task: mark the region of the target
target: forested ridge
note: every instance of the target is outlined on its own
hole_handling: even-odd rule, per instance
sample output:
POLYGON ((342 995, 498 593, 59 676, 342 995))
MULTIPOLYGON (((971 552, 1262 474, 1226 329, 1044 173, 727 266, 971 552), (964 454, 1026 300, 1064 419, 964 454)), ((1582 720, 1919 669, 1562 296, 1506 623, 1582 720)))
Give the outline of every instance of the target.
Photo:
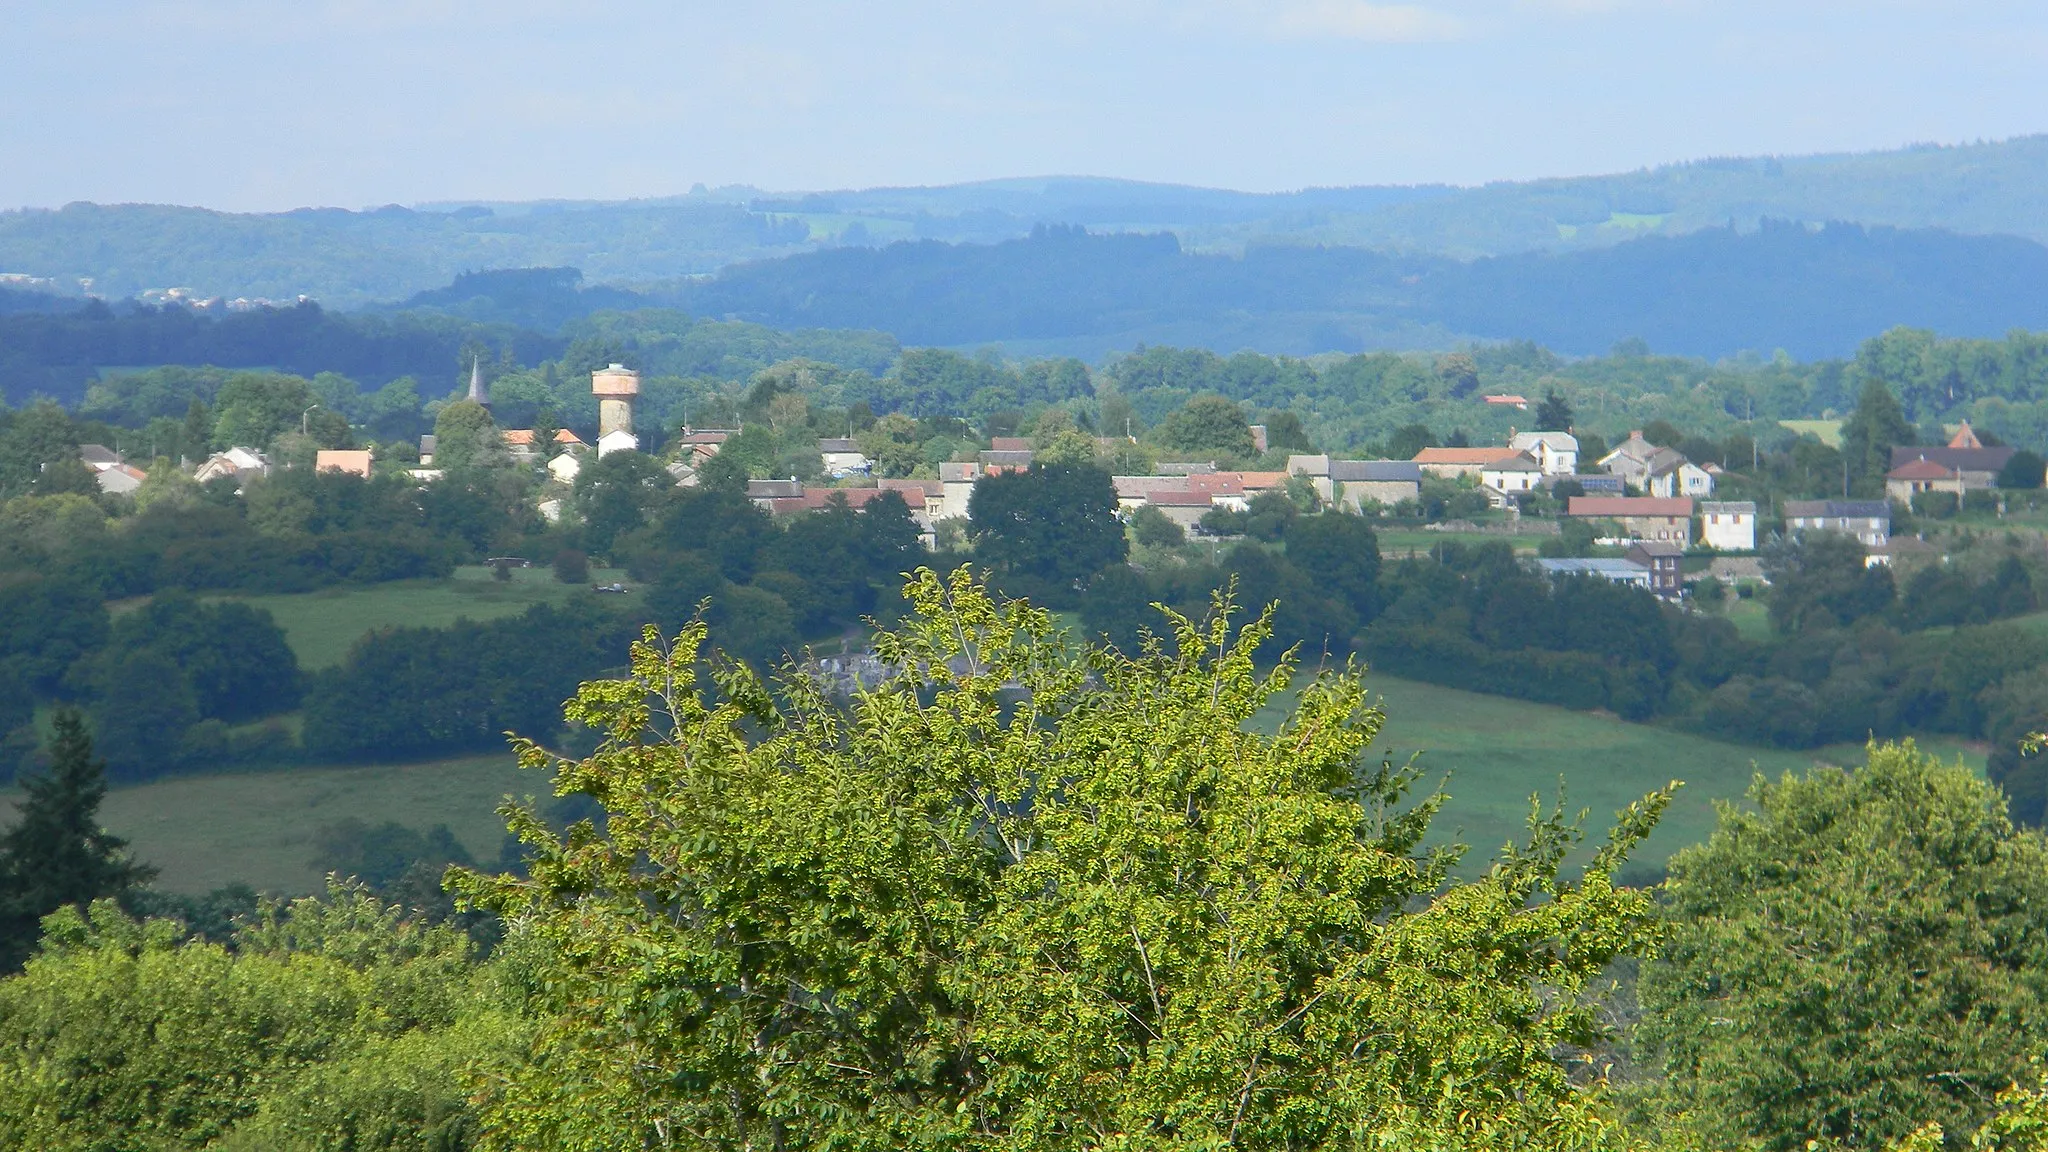
POLYGON ((1103 231, 1175 233, 1192 250, 1235 254, 1262 244, 1340 246, 1428 253, 1459 258, 1601 248, 1648 235, 1675 235, 1769 218, 2047 239, 2042 172, 2048 168, 2048 140, 2037 136, 1990 143, 1838 155, 1713 158, 1629 172, 1455 188, 1445 186, 1326 188, 1260 194, 1090 178, 1004 179, 955 186, 777 193, 742 187, 697 190, 686 196, 627 202, 468 203, 364 209, 311 208, 272 214, 235 214, 172 206, 81 204, 0 214, 0 271, 51 279, 69 289, 83 277, 109 297, 181 287, 203 296, 292 298, 303 292, 337 308, 403 299, 473 269, 545 265, 582 267, 596 282, 637 285, 711 272, 727 265, 831 245, 868 245, 918 239, 985 244, 1026 236, 1038 225, 1075 225, 1103 231))

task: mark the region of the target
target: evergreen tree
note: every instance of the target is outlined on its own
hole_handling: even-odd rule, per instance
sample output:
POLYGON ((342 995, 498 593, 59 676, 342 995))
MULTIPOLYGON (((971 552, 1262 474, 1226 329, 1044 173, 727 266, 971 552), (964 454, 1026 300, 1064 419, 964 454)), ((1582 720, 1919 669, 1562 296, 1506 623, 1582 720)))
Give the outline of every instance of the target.
POLYGON ((1548 389, 1537 410, 1536 426, 1539 431, 1569 431, 1573 425, 1574 415, 1569 403, 1554 389, 1548 389))
POLYGON ((105 764, 94 757, 91 739, 78 712, 68 709, 57 713, 50 771, 24 781, 17 823, 0 838, 0 966, 15 970, 35 944, 42 918, 64 906, 85 906, 98 898, 119 897, 153 879, 156 869, 131 861, 123 851, 126 842, 107 833, 97 822, 98 808, 106 792, 105 764))
POLYGON ((1890 468, 1891 448, 1900 445, 1911 445, 1915 438, 1914 430, 1897 399, 1881 379, 1870 379, 1864 386, 1855 408, 1841 427, 1842 447, 1852 487, 1862 494, 1880 494, 1883 477, 1890 468))

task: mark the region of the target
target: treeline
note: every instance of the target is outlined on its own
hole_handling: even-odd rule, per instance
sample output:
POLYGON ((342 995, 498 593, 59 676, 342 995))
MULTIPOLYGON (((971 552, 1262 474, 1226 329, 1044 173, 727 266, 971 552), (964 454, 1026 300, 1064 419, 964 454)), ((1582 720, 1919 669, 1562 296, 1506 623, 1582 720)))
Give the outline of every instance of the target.
POLYGON ((561 343, 546 335, 509 327, 489 327, 432 315, 354 316, 332 313, 311 302, 288 307, 262 307, 214 316, 175 303, 157 306, 132 302, 110 305, 95 298, 70 311, 0 314, 0 395, 19 401, 39 393, 75 403, 103 366, 210 365, 271 368, 308 375, 329 371, 381 383, 402 376, 451 379, 465 344, 482 343, 505 348, 524 361, 536 361, 559 353, 561 343))
POLYGON ((307 755, 323 760, 415 758, 453 751, 501 748, 508 730, 548 738, 560 728, 560 708, 582 681, 599 674, 638 633, 636 623, 599 603, 573 603, 560 608, 539 604, 517 617, 487 622, 460 621, 446 628, 383 629, 358 640, 341 665, 313 676, 306 691, 303 742, 307 755))

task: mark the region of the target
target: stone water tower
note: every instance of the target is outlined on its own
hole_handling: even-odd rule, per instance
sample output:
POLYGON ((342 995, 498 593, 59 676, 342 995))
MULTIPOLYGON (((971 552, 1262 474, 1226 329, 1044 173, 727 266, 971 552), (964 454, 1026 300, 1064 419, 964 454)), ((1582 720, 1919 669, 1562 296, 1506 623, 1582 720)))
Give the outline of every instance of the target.
POLYGON ((600 456, 620 449, 637 449, 638 442, 633 430, 633 414, 640 388, 639 373, 620 364, 615 363, 592 372, 592 388, 599 405, 599 430, 598 451, 600 456))

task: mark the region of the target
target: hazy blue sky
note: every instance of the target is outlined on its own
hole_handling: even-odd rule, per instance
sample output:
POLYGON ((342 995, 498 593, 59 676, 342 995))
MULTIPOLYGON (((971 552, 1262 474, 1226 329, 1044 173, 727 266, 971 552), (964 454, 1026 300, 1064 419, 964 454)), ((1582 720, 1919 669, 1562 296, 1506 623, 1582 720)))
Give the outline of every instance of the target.
POLYGON ((698 182, 798 189, 948 182, 1008 175, 1093 174, 1264 190, 1314 185, 1502 179, 1608 171, 1706 155, 1852 150, 2048 131, 2048 7, 2037 0, 1436 0, 1379 4, 1345 0, 1013 0, 1009 3, 777 0, 722 4, 535 0, 180 0, 0 2, 0 206, 145 199, 248 210, 465 198, 624 197, 675 194, 698 182))

